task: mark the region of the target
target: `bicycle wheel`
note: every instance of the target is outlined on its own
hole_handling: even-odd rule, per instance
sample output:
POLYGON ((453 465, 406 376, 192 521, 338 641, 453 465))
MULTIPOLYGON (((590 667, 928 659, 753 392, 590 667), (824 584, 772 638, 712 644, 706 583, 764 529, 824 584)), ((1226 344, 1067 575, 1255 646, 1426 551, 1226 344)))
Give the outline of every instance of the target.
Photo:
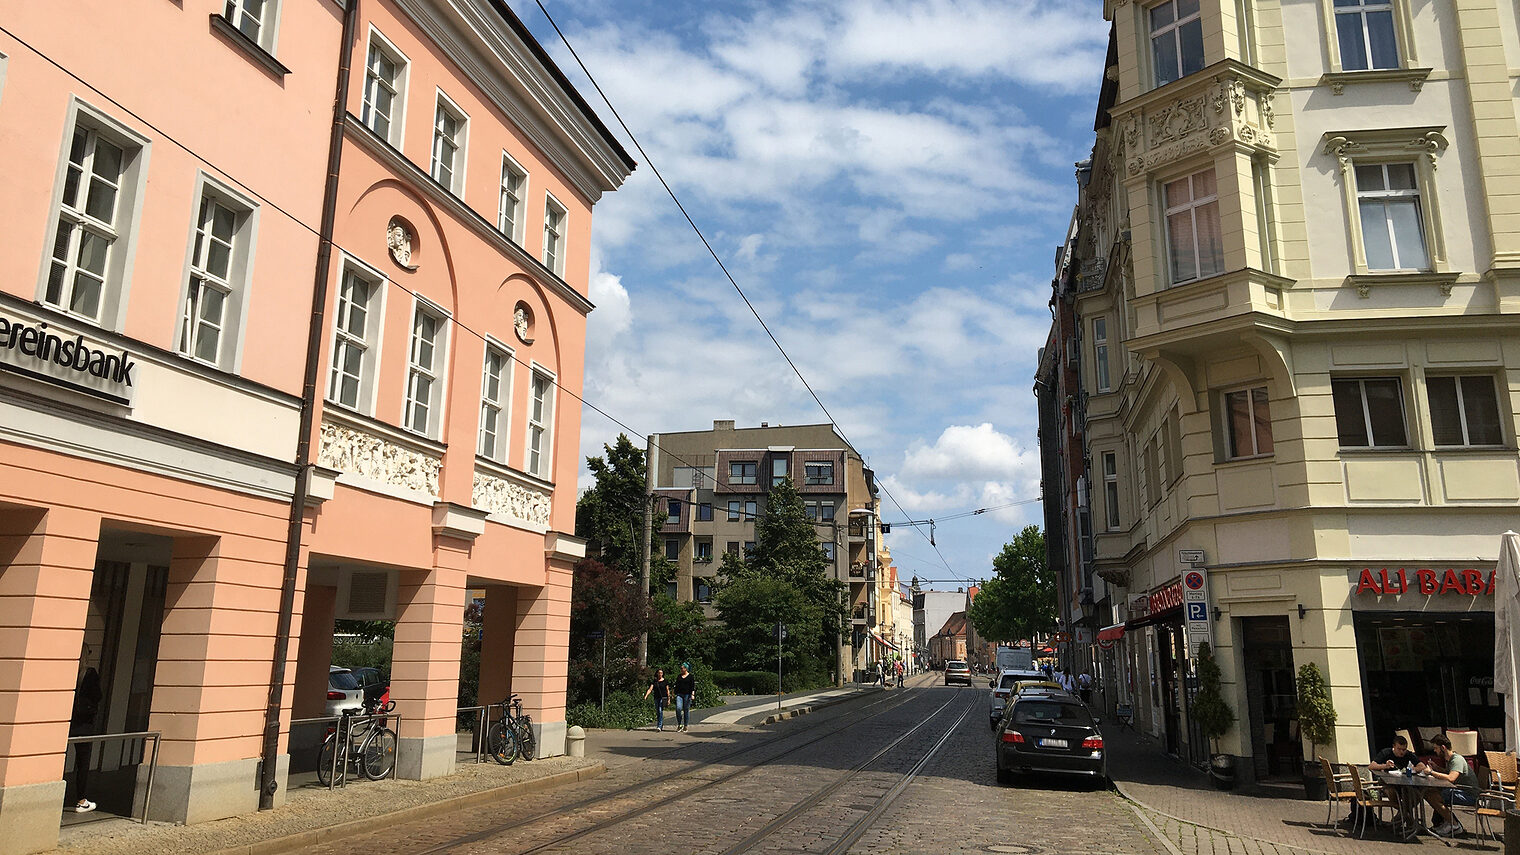
POLYGON ((359 765, 361 773, 370 780, 375 781, 382 780, 390 774, 394 766, 396 753, 396 734, 388 728, 377 727, 367 737, 360 749, 359 756, 359 765))
POLYGON ((512 765, 517 757, 519 748, 515 731, 505 722, 499 722, 493 726, 489 736, 488 747, 488 752, 495 761, 502 765, 512 765))
POLYGON ((319 783, 325 787, 331 786, 334 763, 334 755, 336 740, 336 736, 330 734, 324 741, 319 752, 317 775, 319 783))
POLYGON ((526 716, 518 721, 517 739, 519 751, 523 759, 527 761, 533 760, 535 755, 535 741, 530 721, 526 716))

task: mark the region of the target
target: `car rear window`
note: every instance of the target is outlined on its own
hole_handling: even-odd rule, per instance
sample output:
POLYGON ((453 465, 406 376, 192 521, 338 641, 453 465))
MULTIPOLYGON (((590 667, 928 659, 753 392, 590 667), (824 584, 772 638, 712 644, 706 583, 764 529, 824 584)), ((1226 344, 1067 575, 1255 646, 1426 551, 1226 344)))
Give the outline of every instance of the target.
POLYGON ((344 690, 353 690, 361 688, 351 671, 335 671, 330 673, 330 686, 335 689, 344 690))
POLYGON ((958 670, 967 668, 966 662, 962 661, 949 661, 947 664, 947 669, 958 670))
POLYGON ((1024 724, 1052 724, 1082 726, 1090 726, 1093 720, 1088 713, 1080 704, 1068 703, 1057 701, 1033 700, 1017 703, 1014 712, 1014 722, 1024 724))

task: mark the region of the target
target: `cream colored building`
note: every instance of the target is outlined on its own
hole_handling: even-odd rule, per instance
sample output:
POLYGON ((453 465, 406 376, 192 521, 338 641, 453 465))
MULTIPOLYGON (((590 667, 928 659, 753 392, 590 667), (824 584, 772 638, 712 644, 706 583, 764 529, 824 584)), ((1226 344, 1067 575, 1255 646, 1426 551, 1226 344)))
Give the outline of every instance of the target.
POLYGON ((1215 645, 1237 723, 1219 748, 1242 759, 1243 775, 1296 777, 1301 756, 1292 698, 1296 668, 1312 661, 1326 674, 1339 718, 1329 758, 1362 763, 1399 728, 1502 726, 1491 684, 1492 595, 1486 592, 1501 531, 1520 526, 1520 458, 1515 451, 1520 384, 1520 141, 1514 93, 1520 52, 1516 4, 1494 0, 1164 0, 1104 0, 1112 35, 1092 160, 1080 176, 1078 274, 1057 293, 1075 306, 1081 335, 1066 345, 1081 362, 1093 557, 1089 568, 1103 703, 1132 705, 1140 726, 1197 763, 1208 753, 1187 722, 1187 678, 1200 632, 1185 634, 1182 550, 1202 550, 1201 625, 1215 645), (1425 693, 1397 692, 1413 680, 1425 693))

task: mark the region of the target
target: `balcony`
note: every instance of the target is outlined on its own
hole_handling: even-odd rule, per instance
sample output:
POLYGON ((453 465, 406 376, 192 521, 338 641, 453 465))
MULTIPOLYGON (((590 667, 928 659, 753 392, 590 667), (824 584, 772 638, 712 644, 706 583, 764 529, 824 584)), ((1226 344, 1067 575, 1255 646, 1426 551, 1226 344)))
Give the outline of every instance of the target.
POLYGON ((848 526, 848 536, 851 542, 859 542, 863 543, 867 538, 867 522, 862 518, 856 517, 851 519, 848 526))
POLYGON ((865 580, 867 577, 867 565, 863 562, 857 562, 851 564, 849 568, 849 576, 851 580, 865 580))
POLYGON ((853 625, 874 626, 876 622, 876 615, 874 607, 863 605, 857 605, 854 609, 851 615, 851 621, 853 625))

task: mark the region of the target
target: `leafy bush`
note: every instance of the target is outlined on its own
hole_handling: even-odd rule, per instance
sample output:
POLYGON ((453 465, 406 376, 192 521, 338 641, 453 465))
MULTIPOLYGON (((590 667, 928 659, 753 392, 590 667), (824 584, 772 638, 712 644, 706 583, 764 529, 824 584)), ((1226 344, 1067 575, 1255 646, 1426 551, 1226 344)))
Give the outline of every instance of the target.
POLYGON ((1199 677, 1199 689, 1193 703, 1192 716, 1204 738, 1216 743, 1235 722, 1235 714, 1224 697, 1221 685, 1221 671, 1208 643, 1199 645, 1197 669, 1199 677))
POLYGON ((651 724, 655 717, 654 702, 642 698, 642 693, 620 691, 608 694, 606 708, 602 709, 597 703, 584 703, 568 708, 566 716, 567 724, 590 728, 630 729, 651 724))
POLYGON ((1325 680, 1317 665, 1311 662, 1300 667, 1297 676, 1297 709, 1301 732, 1311 742, 1311 755, 1317 755, 1319 746, 1333 744, 1335 737, 1335 725, 1337 716, 1325 680))
POLYGON ((758 695, 775 694, 777 690, 777 676, 774 672, 760 671, 713 671, 712 676, 717 685, 744 695, 758 695))

